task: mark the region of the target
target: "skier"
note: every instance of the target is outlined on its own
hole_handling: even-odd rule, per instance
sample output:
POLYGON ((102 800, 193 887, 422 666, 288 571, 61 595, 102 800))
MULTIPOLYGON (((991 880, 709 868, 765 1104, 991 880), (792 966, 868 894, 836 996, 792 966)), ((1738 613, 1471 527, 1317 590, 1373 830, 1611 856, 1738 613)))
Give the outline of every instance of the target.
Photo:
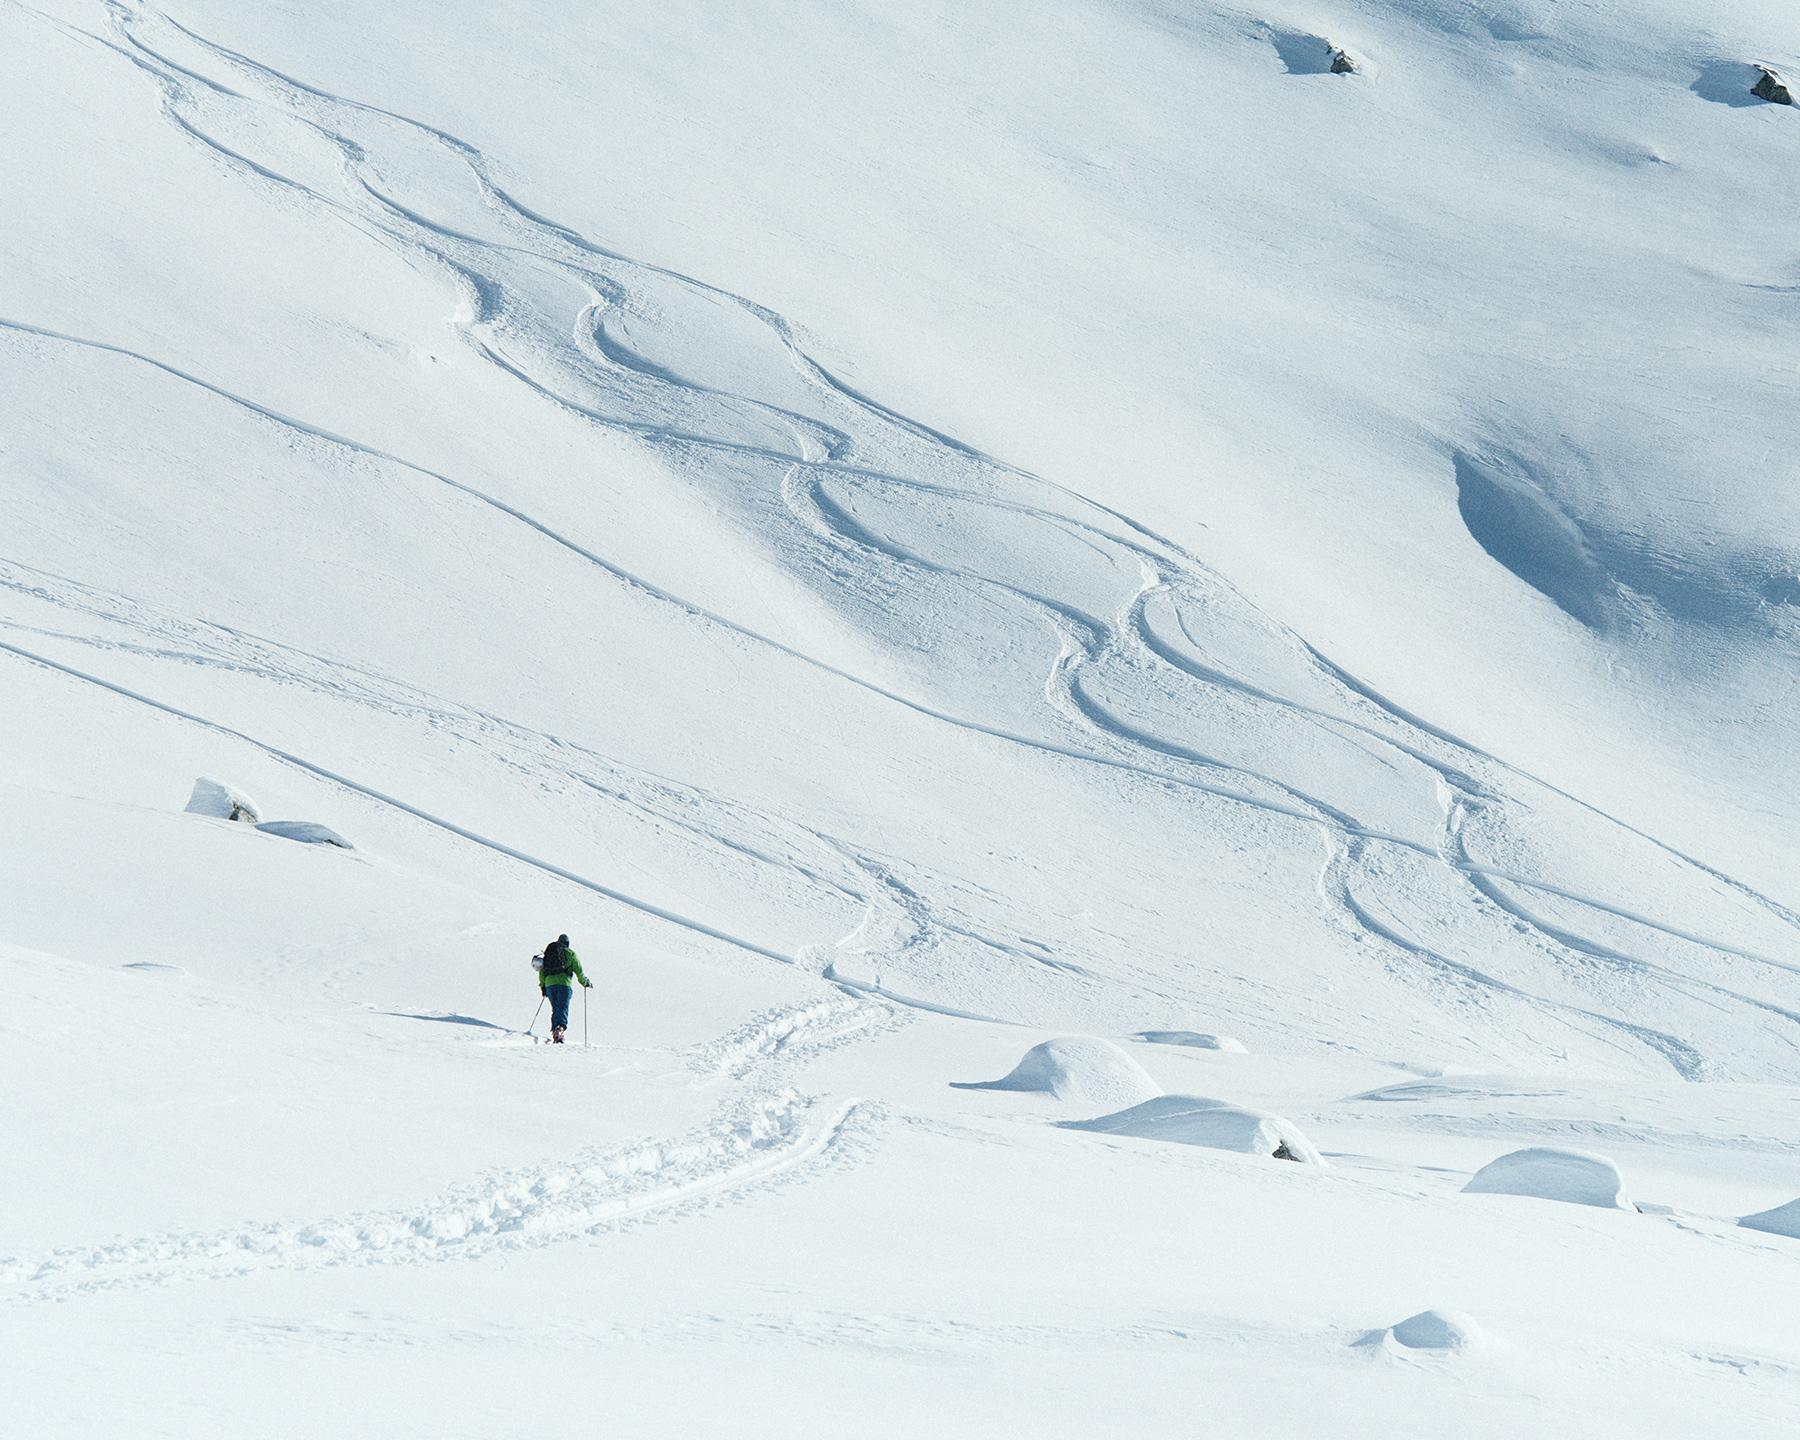
POLYGON ((552 1009, 552 1039, 554 1043, 563 1044, 574 981, 578 981, 584 989, 592 986, 583 971, 576 953, 569 947, 569 938, 565 933, 545 947, 543 955, 535 958, 533 963, 539 974, 540 993, 550 1000, 552 1009))

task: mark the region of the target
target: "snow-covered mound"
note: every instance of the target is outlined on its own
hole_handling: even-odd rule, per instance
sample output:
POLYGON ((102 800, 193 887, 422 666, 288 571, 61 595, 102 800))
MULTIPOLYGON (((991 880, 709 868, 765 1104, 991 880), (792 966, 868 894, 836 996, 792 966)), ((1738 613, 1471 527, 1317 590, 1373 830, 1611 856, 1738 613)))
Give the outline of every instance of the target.
POLYGON ((1545 1147, 1531 1147, 1508 1153, 1480 1168, 1464 1187, 1464 1192, 1526 1196, 1605 1208, 1632 1210, 1617 1165, 1607 1157, 1582 1151, 1545 1147))
POLYGON ((259 832, 303 843, 331 846, 348 850, 354 848, 348 840, 330 828, 314 822, 292 821, 266 821, 256 825, 259 832))
POLYGON ((1097 1037, 1062 1037, 1033 1046, 1007 1076, 989 1082, 954 1082, 958 1088, 1019 1091, 1044 1093, 1064 1102, 1079 1102, 1100 1106, 1124 1107, 1160 1094, 1162 1089, 1132 1057, 1114 1043, 1097 1037))
POLYGON ((1385 1329, 1374 1332, 1360 1343, 1379 1346, 1392 1352, 1414 1351, 1465 1352, 1481 1345, 1485 1339, 1484 1332, 1473 1318, 1460 1311, 1428 1309, 1385 1329))
POLYGON ((189 813, 256 825, 261 819, 260 808, 238 788, 212 778, 202 776, 195 781, 191 796, 184 809, 189 813))
POLYGON ((1763 1211, 1744 1216, 1739 1221, 1740 1227, 1800 1239, 1800 1198, 1785 1204, 1763 1211))
POLYGON ((1120 1111, 1090 1120, 1061 1122, 1065 1128, 1122 1135, 1272 1157, 1318 1166, 1326 1164, 1321 1155, 1298 1127, 1282 1117, 1232 1106, 1220 1101, 1188 1095, 1170 1094, 1158 1096, 1120 1111))
POLYGON ((1153 1030, 1138 1032, 1137 1038, 1148 1043, 1210 1050, 1228 1053, 1247 1053, 1247 1047, 1235 1038, 1207 1033, 1182 1030, 1153 1030))

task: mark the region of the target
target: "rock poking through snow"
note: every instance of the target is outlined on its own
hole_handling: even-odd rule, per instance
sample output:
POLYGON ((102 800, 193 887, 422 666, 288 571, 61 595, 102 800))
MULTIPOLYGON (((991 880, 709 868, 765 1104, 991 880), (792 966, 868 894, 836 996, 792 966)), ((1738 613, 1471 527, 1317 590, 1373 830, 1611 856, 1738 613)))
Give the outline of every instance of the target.
POLYGON ((1791 89, 1781 75, 1772 68, 1760 64, 1755 67, 1759 73, 1759 78, 1752 88, 1752 94, 1771 103, 1791 106, 1795 103, 1791 89))
POLYGON ((355 848, 342 836, 320 823, 297 821, 263 821, 259 807, 236 787, 208 777, 196 779, 186 812, 252 825, 261 832, 305 843, 329 845, 348 850, 355 848))
POLYGON ((1225 1053, 1247 1053, 1247 1047, 1235 1038, 1207 1033, 1181 1030, 1151 1030, 1138 1033, 1137 1038, 1148 1043, 1212 1050, 1225 1053))
POLYGON ((311 822, 289 821, 272 821, 258 824, 257 829, 264 833, 304 843, 326 845, 350 850, 355 848, 347 840, 336 832, 323 825, 311 822))
POLYGON ((234 787, 208 777, 200 777, 195 782, 191 796, 185 808, 185 812, 255 825, 261 820, 260 810, 248 797, 234 787))
POLYGON ((1800 1198, 1780 1206, 1742 1217, 1739 1221, 1740 1227, 1800 1239, 1800 1198))
POLYGON ((1162 1093, 1160 1087, 1131 1056, 1112 1042, 1094 1037, 1065 1037, 1044 1042, 1030 1049, 1010 1074, 991 1082, 956 1082, 958 1088, 1043 1092, 1065 1101, 1079 1101, 1099 1107, 1123 1107, 1162 1093))
POLYGON ((1304 31, 1291 31, 1272 26, 1263 26, 1262 32, 1276 51, 1287 73, 1301 75, 1354 75, 1372 71, 1372 67, 1366 58, 1326 37, 1304 31))
POLYGON ((1066 1128, 1122 1135, 1283 1159, 1322 1167, 1326 1162, 1299 1128, 1284 1118, 1192 1095, 1162 1095, 1094 1120, 1061 1122, 1066 1128))
POLYGON ((1605 1208, 1630 1210, 1634 1208, 1625 1194, 1622 1179, 1616 1164, 1606 1157, 1586 1152, 1533 1146, 1506 1154, 1479 1169, 1464 1188, 1464 1192, 1518 1195, 1605 1208))

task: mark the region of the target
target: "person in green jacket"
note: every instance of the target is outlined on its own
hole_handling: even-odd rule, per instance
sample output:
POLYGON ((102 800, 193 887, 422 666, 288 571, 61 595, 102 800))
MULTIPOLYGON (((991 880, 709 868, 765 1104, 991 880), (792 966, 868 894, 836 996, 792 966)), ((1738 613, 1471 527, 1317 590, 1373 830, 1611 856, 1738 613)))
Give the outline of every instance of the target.
POLYGON ((577 981, 585 990, 591 983, 585 975, 576 954, 569 946, 568 936, 564 934, 545 947, 544 954, 533 961, 538 973, 541 994, 550 1000, 552 1011, 552 1041, 563 1044, 573 986, 577 981))

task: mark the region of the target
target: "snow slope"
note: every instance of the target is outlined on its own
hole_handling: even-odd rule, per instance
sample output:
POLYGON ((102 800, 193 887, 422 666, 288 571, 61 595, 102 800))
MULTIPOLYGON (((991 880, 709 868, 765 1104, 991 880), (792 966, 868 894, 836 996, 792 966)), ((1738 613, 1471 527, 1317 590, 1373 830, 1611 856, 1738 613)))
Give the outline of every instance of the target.
POLYGON ((1255 8, 1198 3, 581 5, 339 4, 0 2, 0 184, 18 198, 0 240, 0 1070, 9 1179, 0 1209, 0 1408, 33 1435, 524 1434, 553 1410, 630 1434, 1161 1434, 1380 1434, 1439 1425, 1464 1433, 1789 1434, 1800 1415, 1795 1242, 1736 1224, 1800 1196, 1800 829, 1791 785, 1800 564, 1793 479, 1796 110, 1750 97, 1754 60, 1800 70, 1800 34, 1785 6, 1397 1, 1255 8), (1291 1121, 1328 1169, 1073 1127, 1096 1107, 969 1082, 1060 1036, 1147 1072, 1151 1087, 1291 1121), (1459 1193, 1490 1160, 1532 1146, 1600 1153, 1629 1176, 1633 1212, 1459 1193), (530 954, 565 929, 594 977, 590 1048, 543 1050, 526 1035, 530 954), (182 808, 201 775, 354 846, 307 845, 182 808), (1408 1341, 1431 1311, 1482 1343, 1408 1341), (1326 39, 1364 61, 1358 74, 1313 73, 1326 39))

